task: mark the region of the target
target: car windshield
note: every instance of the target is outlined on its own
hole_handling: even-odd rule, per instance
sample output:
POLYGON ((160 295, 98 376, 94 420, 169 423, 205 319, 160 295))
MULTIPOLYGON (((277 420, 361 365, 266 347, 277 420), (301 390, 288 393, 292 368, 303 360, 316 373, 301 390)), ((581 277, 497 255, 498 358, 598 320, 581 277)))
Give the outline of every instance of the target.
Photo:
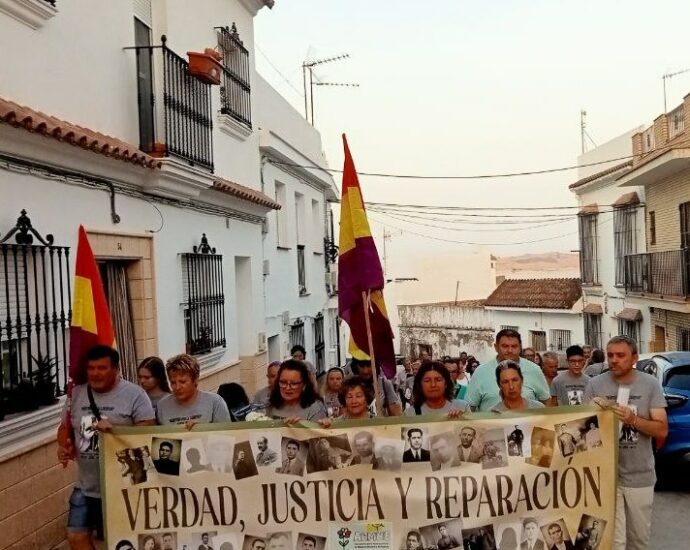
POLYGON ((690 365, 671 369, 667 375, 665 386, 668 389, 686 390, 690 392, 690 365))

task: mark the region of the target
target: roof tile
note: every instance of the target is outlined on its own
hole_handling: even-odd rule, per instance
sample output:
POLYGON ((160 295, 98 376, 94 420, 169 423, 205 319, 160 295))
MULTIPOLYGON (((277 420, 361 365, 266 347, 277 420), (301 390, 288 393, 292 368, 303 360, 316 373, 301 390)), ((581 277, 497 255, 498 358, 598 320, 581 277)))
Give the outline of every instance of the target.
POLYGON ((544 309, 571 309, 580 298, 582 294, 580 279, 576 278, 563 278, 559 279, 505 279, 486 300, 485 305, 489 307, 539 308, 544 309))
POLYGON ((261 192, 237 183, 223 179, 218 179, 213 183, 213 188, 218 191, 234 197, 254 203, 261 206, 277 210, 281 209, 281 205, 267 195, 261 192))
POLYGON ((159 160, 148 155, 132 145, 115 138, 48 115, 5 99, 0 98, 0 122, 35 133, 61 141, 113 158, 151 169, 159 168, 161 164, 159 160))

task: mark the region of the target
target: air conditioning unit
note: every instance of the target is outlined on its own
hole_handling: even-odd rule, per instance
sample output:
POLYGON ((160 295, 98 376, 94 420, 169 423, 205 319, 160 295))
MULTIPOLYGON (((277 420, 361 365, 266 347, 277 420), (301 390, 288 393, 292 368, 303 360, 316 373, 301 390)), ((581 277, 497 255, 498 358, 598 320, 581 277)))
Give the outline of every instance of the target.
POLYGON ((270 260, 268 259, 264 259, 263 262, 263 275, 266 276, 270 275, 270 260))
POLYGON ((290 323, 290 315, 289 311, 284 311, 282 314, 282 323, 284 327, 287 327, 290 323))
POLYGON ((266 337, 266 333, 264 332, 259 332, 258 335, 258 340, 257 345, 259 353, 260 352, 262 352, 266 351, 267 342, 266 337))

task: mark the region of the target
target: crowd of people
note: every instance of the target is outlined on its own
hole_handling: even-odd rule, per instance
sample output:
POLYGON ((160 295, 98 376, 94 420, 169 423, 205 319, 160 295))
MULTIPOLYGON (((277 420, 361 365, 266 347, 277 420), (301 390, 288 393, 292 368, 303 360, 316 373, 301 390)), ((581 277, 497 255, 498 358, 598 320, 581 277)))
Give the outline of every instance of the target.
MULTIPOLYGON (((664 397, 655 378, 632 369, 638 356, 635 342, 625 337, 612 338, 605 353, 587 346, 569 346, 564 354, 567 368, 559 369, 561 358, 556 352, 537 353, 533 348, 523 348, 519 333, 509 329, 498 332, 495 343, 496 357, 482 363, 463 352, 457 357, 434 358, 424 351, 417 357, 404 359, 396 376, 390 381, 367 361, 353 359, 345 367, 332 367, 318 382, 313 365, 307 361, 304 347, 293 346, 289 360, 270 363, 266 369, 266 385, 250 397, 239 383, 222 384, 215 393, 199 389, 200 366, 195 356, 180 354, 165 361, 155 356, 144 359, 138 367, 138 385, 121 378, 118 352, 110 347, 94 346, 87 354, 87 383, 74 387, 69 413, 70 423, 63 422, 58 432, 58 458, 63 464, 76 459, 79 471, 78 480, 71 498, 68 525, 69 540, 73 549, 92 548, 92 532, 102 533, 97 431, 107 431, 116 425, 180 425, 191 431, 199 423, 241 422, 252 412, 261 411, 266 417, 283 420, 287 425, 310 420, 327 428, 346 420, 363 420, 377 415, 392 416, 444 415, 451 420, 470 410, 503 413, 550 406, 583 405, 592 401, 613 410, 624 426, 621 439, 616 541, 628 541, 628 548, 646 547, 629 541, 648 541, 654 473, 651 438, 664 436, 667 429, 664 397), (617 399, 619 386, 629 387, 628 400, 624 403, 617 399)), ((148 448, 129 450, 118 457, 125 474, 135 482, 146 476, 151 460, 148 448)))

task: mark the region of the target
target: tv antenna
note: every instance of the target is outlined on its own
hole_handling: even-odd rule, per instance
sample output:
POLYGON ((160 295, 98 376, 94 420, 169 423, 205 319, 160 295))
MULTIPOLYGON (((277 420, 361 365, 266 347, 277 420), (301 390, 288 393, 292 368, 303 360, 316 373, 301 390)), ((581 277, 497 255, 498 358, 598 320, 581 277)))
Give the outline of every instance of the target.
POLYGON ((589 134, 586 129, 586 120, 587 112, 583 108, 580 112, 581 141, 581 146, 582 154, 586 153, 587 147, 587 138, 595 148, 597 145, 596 143, 589 134))
POLYGON ((671 73, 667 73, 662 76, 663 90, 664 109, 664 113, 667 113, 667 87, 666 82, 674 77, 685 73, 690 72, 690 67, 676 72, 671 73))
POLYGON ((359 87, 359 83, 320 82, 314 75, 314 67, 325 64, 339 61, 350 58, 349 54, 345 53, 340 55, 309 61, 305 61, 302 66, 303 70, 303 80, 305 104, 305 119, 310 122, 313 127, 314 124, 314 86, 354 87, 359 87), (307 80, 309 84, 309 93, 307 93, 307 80), (307 71, 309 76, 307 77, 307 71))

